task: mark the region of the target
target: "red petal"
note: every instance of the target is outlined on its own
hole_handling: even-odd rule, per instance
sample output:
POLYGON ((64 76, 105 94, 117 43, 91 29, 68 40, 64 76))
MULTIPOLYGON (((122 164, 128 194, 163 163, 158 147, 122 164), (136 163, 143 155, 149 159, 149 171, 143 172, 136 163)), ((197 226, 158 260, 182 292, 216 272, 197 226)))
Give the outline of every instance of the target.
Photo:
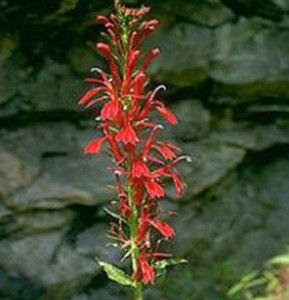
POLYGON ((175 255, 168 253, 152 253, 151 256, 156 258, 163 257, 171 257, 175 255))
POLYGON ((95 140, 94 140, 88 144, 85 148, 84 152, 86 153, 84 154, 95 154, 99 153, 103 142, 106 140, 106 137, 103 137, 99 138, 95 140))
POLYGON ((80 99, 79 104, 83 105, 84 104, 92 97, 96 94, 103 90, 105 90, 105 88, 101 87, 97 87, 99 88, 95 88, 89 91, 80 99))
POLYGON ((182 179, 181 175, 177 174, 178 173, 173 173, 171 176, 174 182, 176 193, 176 194, 179 198, 182 194, 184 187, 183 179, 182 179))
POLYGON ((120 131, 117 136, 117 141, 124 141, 122 142, 130 144, 134 145, 138 142, 138 138, 135 132, 131 126, 130 125, 126 127, 125 126, 124 130, 120 131))
POLYGON ((98 47, 96 48, 106 56, 110 56, 111 54, 110 48, 108 44, 102 43, 97 43, 96 47, 98 47))
POLYGON ((159 220, 152 220, 150 223, 167 239, 168 239, 172 238, 175 234, 174 229, 168 224, 159 220))
POLYGON ((118 102, 114 101, 109 101, 111 102, 106 103, 103 107, 101 111, 101 115, 103 120, 109 119, 110 120, 114 120, 116 117, 119 109, 119 105, 118 102))
POLYGON ((164 197, 164 193, 165 195, 163 188, 156 182, 152 180, 148 180, 145 185, 148 193, 152 198, 157 198, 164 197))
POLYGON ((148 284, 150 282, 153 284, 155 280, 155 274, 153 269, 149 264, 144 255, 145 254, 141 254, 139 260, 139 264, 142 274, 142 279, 144 284, 148 284))
POLYGON ((142 161, 137 161, 133 163, 132 172, 132 176, 135 178, 139 178, 143 176, 148 177, 150 176, 150 172, 149 169, 146 164, 142 161))
POLYGON ((165 146, 155 146, 154 148, 159 151, 164 158, 170 160, 170 159, 174 159, 176 156, 176 154, 169 148, 165 146))
POLYGON ((147 227, 147 222, 141 222, 141 223, 138 229, 137 236, 137 241, 140 242, 142 241, 145 235, 147 227))
POLYGON ((162 128, 162 125, 158 125, 156 126, 152 129, 152 130, 148 139, 145 145, 143 152, 143 158, 147 158, 147 157, 149 154, 150 153, 153 142, 153 140, 157 132, 157 130, 162 128))
POLYGON ((100 23, 101 23, 105 24, 110 23, 107 17, 100 15, 97 17, 97 21, 100 23))
POLYGON ((145 71, 152 60, 153 58, 161 53, 160 49, 156 48, 155 48, 151 50, 150 51, 148 55, 147 55, 143 64, 141 68, 141 69, 144 73, 145 71))
POLYGON ((165 106, 158 106, 157 108, 160 113, 172 124, 176 124, 177 122, 177 120, 173 113, 166 109, 165 106))

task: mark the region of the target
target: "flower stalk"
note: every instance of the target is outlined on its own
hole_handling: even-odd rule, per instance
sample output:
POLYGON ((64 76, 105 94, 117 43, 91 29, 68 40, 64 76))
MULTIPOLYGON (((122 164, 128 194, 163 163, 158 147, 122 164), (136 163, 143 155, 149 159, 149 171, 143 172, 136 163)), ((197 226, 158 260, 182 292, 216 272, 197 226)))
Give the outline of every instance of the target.
POLYGON ((158 24, 156 19, 148 20, 149 7, 130 9, 123 6, 116 0, 115 5, 116 12, 108 17, 100 16, 96 19, 105 26, 106 30, 103 35, 106 41, 97 43, 96 48, 106 59, 109 67, 109 73, 94 67, 92 71, 97 71, 98 76, 86 79, 94 86, 80 99, 79 103, 90 110, 95 109, 99 123, 98 128, 102 132, 101 136, 90 142, 85 148, 85 153, 92 155, 99 153, 106 143, 112 164, 110 170, 115 173, 119 204, 118 210, 111 215, 118 217, 116 223, 112 223, 110 234, 113 240, 117 240, 118 245, 125 253, 124 258, 130 257, 132 271, 130 276, 126 275, 123 271, 107 263, 100 262, 110 278, 124 285, 131 286, 134 290, 134 300, 142 300, 142 288, 150 284, 155 284, 156 278, 155 272, 158 267, 177 263, 172 258, 172 254, 159 252, 159 248, 166 242, 172 239, 175 233, 172 227, 161 219, 163 214, 173 215, 173 212, 165 213, 160 211, 159 200, 165 196, 164 186, 170 181, 174 184, 177 196, 181 196, 184 185, 182 178, 175 168, 176 163, 188 157, 178 155, 180 149, 172 143, 158 139, 158 134, 164 127, 154 121, 151 117, 150 111, 157 111, 168 123, 177 124, 177 119, 158 98, 158 93, 164 86, 159 86, 154 89, 149 88, 150 84, 147 68, 152 61, 161 51, 157 48, 153 48, 146 55, 142 55, 141 47, 143 42, 155 29, 158 24))

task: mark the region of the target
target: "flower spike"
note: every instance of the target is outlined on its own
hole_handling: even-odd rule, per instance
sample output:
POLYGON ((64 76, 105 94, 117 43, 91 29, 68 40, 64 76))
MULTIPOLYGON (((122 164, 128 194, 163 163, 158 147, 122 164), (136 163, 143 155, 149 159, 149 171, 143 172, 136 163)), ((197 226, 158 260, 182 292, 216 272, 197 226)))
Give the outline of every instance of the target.
POLYGON ((161 85, 150 91, 149 82, 148 67, 161 52, 158 48, 153 48, 146 54, 142 52, 142 45, 144 41, 155 29, 158 24, 156 19, 149 20, 148 16, 149 8, 144 6, 139 9, 122 7, 117 0, 116 13, 97 17, 97 21, 104 25, 106 41, 97 43, 96 48, 106 59, 109 69, 107 73, 95 66, 91 70, 95 76, 85 80, 93 87, 80 99, 79 104, 86 108, 98 105, 97 114, 94 118, 98 123, 98 127, 102 132, 102 136, 90 142, 84 149, 85 154, 98 154, 101 150, 103 143, 107 143, 107 150, 113 165, 107 169, 115 173, 118 207, 116 212, 110 210, 110 214, 117 220, 111 225, 110 236, 125 252, 124 259, 130 257, 132 264, 131 277, 127 276, 124 272, 106 263, 101 263, 110 278, 117 278, 116 280, 135 289, 136 299, 140 299, 142 285, 155 284, 156 280, 156 263, 162 263, 165 258, 172 260, 172 253, 163 253, 159 247, 161 243, 171 240, 175 234, 173 227, 159 218, 173 216, 174 212, 160 212, 159 199, 165 197, 165 183, 170 182, 175 186, 176 194, 181 197, 184 187, 183 179, 174 167, 178 162, 188 158, 184 156, 177 156, 180 150, 177 146, 158 138, 158 131, 164 127, 153 119, 151 112, 157 110, 170 124, 177 124, 177 119, 159 99, 158 92, 166 87, 161 85))

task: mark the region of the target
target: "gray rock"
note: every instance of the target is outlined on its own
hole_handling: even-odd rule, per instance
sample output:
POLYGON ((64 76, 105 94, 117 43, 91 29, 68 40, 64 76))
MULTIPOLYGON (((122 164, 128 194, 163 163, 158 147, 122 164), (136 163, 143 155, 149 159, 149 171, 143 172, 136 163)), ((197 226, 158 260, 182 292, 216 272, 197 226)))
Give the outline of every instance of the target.
POLYGON ((100 155, 93 159, 83 158, 81 161, 79 157, 74 159, 58 158, 50 159, 41 176, 33 182, 33 184, 14 194, 12 199, 9 205, 16 207, 21 207, 22 209, 41 208, 61 208, 65 206, 73 204, 90 205, 94 205, 102 203, 108 200, 110 194, 108 190, 108 185, 114 182, 110 174, 106 169, 107 165, 103 165, 104 157, 100 155))
POLYGON ((20 80, 24 78, 25 72, 18 69, 14 61, 11 60, 11 57, 16 48, 17 48, 18 44, 17 38, 13 36, 1 34, 0 37, 0 105, 8 101, 15 95, 18 90, 20 84, 20 80))
POLYGON ((265 259, 279 252, 282 247, 288 242, 288 213, 288 197, 289 193, 288 184, 289 166, 288 159, 283 159, 261 167, 257 169, 247 169, 237 174, 232 173, 229 177, 216 187, 214 191, 207 196, 207 204, 201 208, 198 203, 190 204, 178 213, 183 217, 176 220, 177 241, 176 246, 181 256, 186 255, 196 269, 199 263, 203 266, 210 264, 212 269, 212 263, 230 261, 234 270, 239 272, 247 268, 254 268, 262 263, 265 259), (186 230, 193 227, 195 230, 186 230))
POLYGON ((220 0, 229 7, 238 15, 249 17, 257 16, 268 20, 280 22, 282 18, 286 12, 283 5, 280 5, 282 0, 257 0, 253 1, 249 0, 238 0, 234 1, 224 0, 220 0))
POLYGON ((273 0, 274 3, 279 6, 285 10, 288 10, 289 8, 289 1, 287 0, 273 0))
POLYGON ((96 52, 89 48, 75 48, 77 49, 72 49, 70 53, 68 58, 69 60, 69 65, 74 73, 78 74, 82 76, 89 74, 89 72, 93 67, 104 68, 104 63, 96 52))
POLYGON ((28 102, 32 110, 40 111, 53 110, 71 110, 76 109, 78 100, 79 100, 82 92, 83 81, 78 79, 75 75, 74 76, 66 65, 56 63, 52 61, 48 60, 38 75, 36 81, 26 86, 23 92, 23 95, 28 102))
POLYGON ((250 266, 251 269, 260 267, 264 261, 264 259, 267 259, 279 253, 283 246, 277 238, 265 229, 260 229, 255 231, 251 231, 245 236, 240 245, 240 247, 236 253, 237 258, 236 259, 240 266, 246 266, 244 265, 250 266))
POLYGON ((1 147, 0 150, 0 194, 4 197, 8 197, 8 195, 15 190, 27 185, 32 182, 36 175, 38 174, 39 168, 36 166, 27 162, 9 151, 6 150, 1 147))
POLYGON ((288 49, 289 45, 286 31, 280 31, 272 27, 265 28, 261 23, 256 20, 241 19, 237 24, 229 24, 222 26, 216 30, 215 41, 215 47, 213 52, 212 61, 210 72, 211 77, 218 83, 215 87, 214 92, 214 99, 218 98, 237 97, 241 100, 251 99, 255 97, 270 97, 274 98, 279 97, 288 98, 289 95, 287 87, 289 78, 289 60, 288 49))
POLYGON ((17 276, 8 272, 4 269, 0 267, 0 280, 1 288, 0 295, 1 299, 6 300, 19 300, 17 299, 25 300, 36 299, 43 291, 43 287, 36 282, 28 279, 23 276, 17 276))
POLYGON ((155 80, 167 82, 182 87, 196 85, 207 79, 209 70, 209 58, 211 54, 212 40, 213 39, 212 32, 208 29, 186 24, 178 24, 161 35, 152 40, 152 45, 158 45, 162 50, 164 54, 155 59, 154 64, 151 65, 150 72, 155 80))
POLYGON ((4 217, 5 218, 7 216, 9 216, 11 212, 10 211, 4 204, 5 203, 1 203, 0 201, 0 221, 2 221, 4 217))
MULTIPOLYGON (((186 2, 188 5, 184 7, 182 11, 182 15, 187 17, 194 22, 204 25, 209 26, 217 26, 223 23, 227 22, 233 18, 234 16, 233 12, 227 7, 222 4, 220 0, 208 0, 200 2, 196 1, 186 2)), ((179 4, 178 7, 182 7, 179 4)))
POLYGON ((161 3, 156 3, 155 5, 160 7, 164 15, 169 12, 173 16, 180 16, 200 25, 207 26, 216 26, 226 22, 230 20, 234 16, 231 10, 225 6, 218 0, 207 0, 200 2, 196 0, 187 1, 183 0, 179 1, 173 0, 165 1, 161 3))
POLYGON ((0 265, 17 275, 26 277, 33 281, 37 282, 44 288, 44 292, 41 297, 37 298, 42 300, 59 299, 63 299, 82 288, 100 271, 94 261, 79 255, 69 246, 62 242, 64 231, 53 231, 51 232, 30 236, 20 239, 12 238, 1 241, 0 252, 0 265))
POLYGON ((5 151, 0 152, 0 171, 2 175, 0 181, 0 190, 7 199, 5 200, 8 206, 18 210, 29 210, 33 208, 61 208, 67 205, 79 203, 85 205, 94 205, 107 201, 112 195, 108 190, 108 185, 115 182, 107 169, 108 163, 103 153, 92 158, 88 157, 83 154, 84 147, 88 142, 97 137, 98 132, 90 130, 82 132, 74 126, 62 124, 62 125, 52 125, 48 128, 37 126, 19 130, 8 134, 4 131, 0 134, 1 144, 5 147, 5 151))
POLYGON ((128 293, 127 290, 123 289, 118 285, 114 283, 108 283, 104 288, 100 288, 96 290, 90 290, 85 293, 81 293, 76 295, 69 299, 70 300, 93 300, 97 299, 110 300, 122 300, 129 299, 132 297, 131 293, 128 293))
POLYGON ((238 126, 231 124, 228 128, 222 129, 217 130, 211 134, 211 138, 219 142, 222 142, 245 148, 251 150, 260 151, 278 144, 289 144, 289 128, 286 126, 271 125, 251 127, 252 126, 238 126))
POLYGON ((53 230, 60 229, 70 224, 73 218, 73 213, 68 210, 61 210, 57 211, 49 211, 29 212, 17 214, 12 214, 11 212, 2 217, 3 224, 1 230, 2 234, 8 235, 13 234, 17 236, 18 238, 32 234, 37 234, 53 230))
POLYGON ((197 195, 215 184, 227 175, 232 170, 241 163, 246 153, 244 149, 232 146, 228 144, 214 142, 208 139, 209 140, 203 140, 197 143, 184 145, 184 153, 185 153, 191 156, 193 161, 191 165, 187 163, 181 164, 179 168, 180 172, 186 180, 187 188, 183 199, 190 199, 192 195, 197 195))
POLYGON ((204 107, 200 101, 196 100, 182 100, 182 101, 173 106, 172 110, 175 114, 178 120, 178 124, 168 129, 174 137, 185 140, 193 140, 202 137, 207 134, 209 130, 210 120, 210 112, 206 109, 204 107))
POLYGON ((98 224, 90 228, 89 228, 77 236, 76 244, 75 248, 77 253, 91 257, 96 257, 101 260, 113 263, 118 264, 121 258, 121 255, 125 255, 117 248, 115 248, 111 245, 112 241, 108 237, 108 225, 102 224, 98 224))

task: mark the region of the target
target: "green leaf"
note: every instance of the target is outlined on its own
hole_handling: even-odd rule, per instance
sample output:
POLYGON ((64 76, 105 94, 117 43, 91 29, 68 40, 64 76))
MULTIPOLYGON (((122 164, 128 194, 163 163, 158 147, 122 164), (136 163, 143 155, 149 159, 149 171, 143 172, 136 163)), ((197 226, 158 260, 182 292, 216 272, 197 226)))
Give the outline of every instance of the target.
POLYGON ((172 258, 168 258, 170 259, 166 259, 158 261, 153 264, 153 268, 158 269, 164 269, 169 266, 174 265, 185 263, 189 263, 188 262, 186 259, 172 258))
POLYGON ((227 296, 232 297, 233 297, 239 294, 243 291, 244 287, 243 284, 239 283, 236 284, 228 291, 227 296))
POLYGON ((102 261, 98 261, 99 265, 103 268, 107 275, 109 279, 110 279, 117 282, 122 285, 127 286, 134 286, 134 285, 130 277, 124 272, 120 269, 108 263, 102 261))
POLYGON ((284 265, 289 264, 289 255, 287 254, 285 255, 281 255, 273 258, 268 261, 268 265, 284 265))
POLYGON ((258 272, 259 271, 254 271, 242 277, 240 281, 233 286, 228 292, 227 294, 229 297, 233 297, 238 295, 243 292, 247 290, 250 285, 251 284, 257 280, 258 272))

